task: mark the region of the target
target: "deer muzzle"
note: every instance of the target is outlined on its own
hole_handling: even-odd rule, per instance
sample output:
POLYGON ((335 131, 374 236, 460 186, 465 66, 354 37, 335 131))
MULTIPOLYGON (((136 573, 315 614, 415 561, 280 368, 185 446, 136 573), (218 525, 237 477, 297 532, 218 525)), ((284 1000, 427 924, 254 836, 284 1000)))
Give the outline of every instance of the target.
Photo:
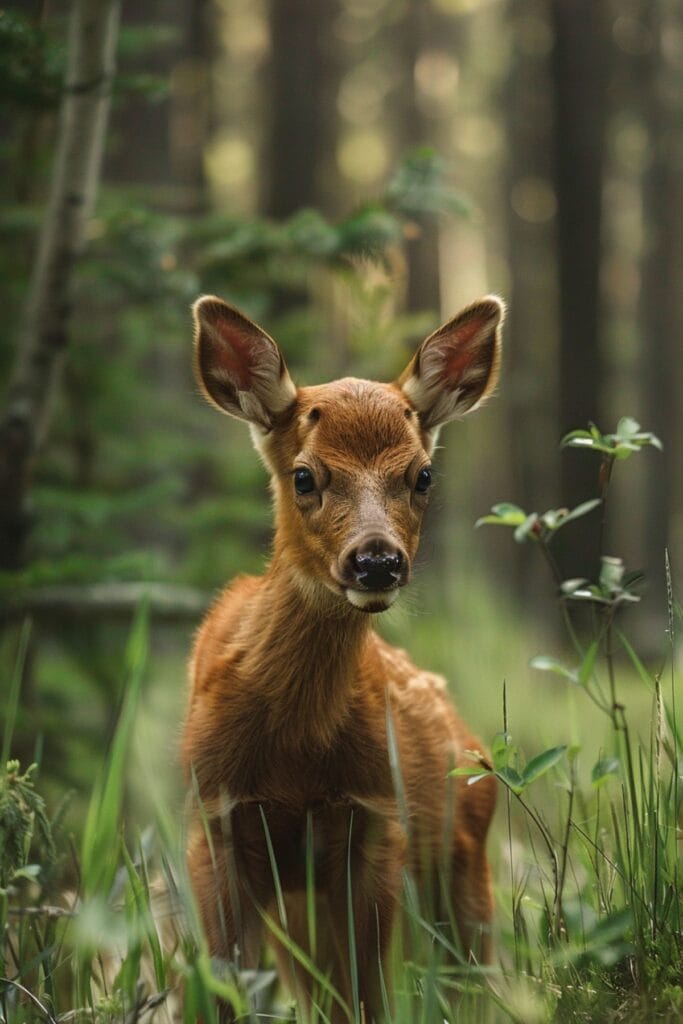
POLYGON ((398 590, 408 581, 409 567, 407 555, 394 540, 383 534, 371 534, 352 545, 343 553, 339 561, 341 584, 350 603, 365 611, 376 612, 386 610, 398 596, 398 590))

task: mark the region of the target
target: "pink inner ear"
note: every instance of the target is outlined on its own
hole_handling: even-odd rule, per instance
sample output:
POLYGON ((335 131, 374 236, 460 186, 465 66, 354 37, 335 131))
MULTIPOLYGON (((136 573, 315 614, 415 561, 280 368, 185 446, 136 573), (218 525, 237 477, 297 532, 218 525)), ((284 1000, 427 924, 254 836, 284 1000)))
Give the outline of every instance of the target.
POLYGON ((454 389, 458 386, 463 374, 477 354, 477 349, 469 347, 471 342, 481 329, 481 324, 474 321, 459 328, 456 335, 452 340, 450 345, 446 347, 446 354, 443 365, 443 380, 454 389))
POLYGON ((253 343, 253 339, 249 339, 243 332, 225 321, 221 321, 216 327, 222 343, 214 347, 214 357, 220 368, 226 372, 239 390, 249 390, 252 378, 251 368, 252 364, 251 358, 253 343))

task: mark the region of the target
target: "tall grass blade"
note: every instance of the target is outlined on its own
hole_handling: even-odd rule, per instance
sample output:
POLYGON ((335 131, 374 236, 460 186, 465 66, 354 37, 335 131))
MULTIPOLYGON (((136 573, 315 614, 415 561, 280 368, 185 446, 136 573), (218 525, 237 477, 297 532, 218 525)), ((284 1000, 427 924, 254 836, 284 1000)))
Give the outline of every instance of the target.
POLYGON ((354 813, 352 809, 349 818, 349 824, 347 848, 347 911, 349 958, 351 976, 354 1017, 357 1024, 361 1023, 360 1012, 359 986, 355 922, 353 900, 351 855, 352 849, 352 840, 354 813))
POLYGON ((317 955, 317 935, 315 877, 315 854, 312 810, 308 809, 306 819, 306 903, 307 927, 310 953, 314 961, 317 955))
POLYGON ((286 932, 288 930, 287 915, 284 897, 271 836, 263 806, 259 803, 259 809, 266 841, 267 849, 271 871, 275 888, 276 899, 280 921, 286 932))
POLYGON ((83 895, 87 897, 97 893, 106 897, 116 874, 116 851, 118 844, 128 756, 137 707, 148 656, 149 617, 147 604, 143 602, 137 614, 127 649, 127 678, 122 708, 114 738, 104 766, 96 779, 88 809, 81 848, 81 875, 83 895))
MULTIPOLYGON (((677 717, 676 702, 675 633, 675 609, 672 574, 669 550, 665 548, 665 567, 668 617, 668 637, 669 643, 671 706, 667 711, 668 723, 675 741, 675 752, 673 768, 673 837, 673 889, 679 894, 679 867, 677 851, 678 812, 679 804, 679 762, 683 754, 683 737, 679 731, 677 717)), ((681 899, 675 899, 676 933, 681 934, 681 899)))
MULTIPOLYGON (((124 841, 120 846, 128 876, 131 902, 137 929, 147 939, 152 957, 157 988, 160 992, 165 986, 165 972, 162 951, 150 903, 150 896, 149 891, 145 883, 141 878, 124 841)), ((140 861, 144 864, 144 853, 140 842, 140 861)))
POLYGON ((291 938, 286 932, 265 909, 261 907, 259 913, 266 926, 289 953, 307 972, 318 984, 321 991, 329 995, 331 999, 338 1005, 347 1019, 351 1019, 351 1008, 327 977, 312 960, 291 938))
MULTIPOLYGON (((88 808, 81 846, 80 868, 82 897, 87 900, 95 898, 107 901, 116 876, 119 848, 126 770, 136 711, 148 654, 148 607, 144 602, 137 613, 127 648, 127 676, 121 713, 108 756, 95 781, 88 808)), ((92 1007, 92 965, 95 952, 90 941, 80 940, 76 957, 77 988, 80 1005, 92 1007)))

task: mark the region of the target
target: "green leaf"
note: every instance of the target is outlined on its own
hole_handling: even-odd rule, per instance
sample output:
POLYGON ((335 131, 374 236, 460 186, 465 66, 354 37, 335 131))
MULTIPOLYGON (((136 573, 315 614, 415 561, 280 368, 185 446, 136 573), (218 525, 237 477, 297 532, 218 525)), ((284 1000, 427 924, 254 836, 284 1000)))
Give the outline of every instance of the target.
POLYGON ((525 788, 525 784, 521 775, 516 769, 508 766, 500 769, 495 772, 496 776, 516 795, 520 795, 525 788))
POLYGON ((585 431, 574 431, 564 437, 561 442, 561 447, 570 447, 588 449, 611 455, 613 452, 609 444, 597 439, 589 433, 585 431))
POLYGON ((518 523, 522 522, 526 517, 526 513, 518 506, 512 503, 506 502, 496 504, 492 508, 492 512, 498 516, 510 521, 514 520, 518 523))
POLYGON ((617 630, 617 636, 641 680, 649 690, 653 690, 655 686, 654 679, 639 657, 627 638, 621 631, 617 630))
POLYGON ((567 514, 568 510, 563 508, 559 509, 551 509, 542 514, 540 518, 546 528, 551 531, 558 529, 562 524, 567 514))
POLYGON ((600 604, 612 604, 611 600, 603 595, 600 590, 596 585, 592 584, 590 586, 584 587, 579 587, 565 594, 568 600, 588 601, 600 604))
POLYGON ((595 439, 589 431, 581 429, 577 429, 566 434, 561 440, 561 447, 567 446, 574 441, 578 441, 582 443, 581 446, 584 446, 587 442, 590 446, 595 439))
POLYGON ((574 578, 563 581, 560 588, 562 593, 566 596, 570 596, 585 586, 589 581, 585 578, 574 578))
POLYGON ((605 782, 611 776, 619 775, 620 767, 620 763, 617 757, 606 757, 597 761, 593 767, 591 773, 591 783, 596 788, 605 782))
POLYGON ((488 515, 479 518, 475 521, 474 528, 477 529, 484 525, 512 525, 505 522, 500 518, 494 515, 488 515))
POLYGON ((587 448, 601 453, 611 459, 623 460, 647 446, 654 446, 661 450, 662 446, 660 440, 653 433, 641 431, 640 425, 634 418, 626 416, 619 420, 615 433, 603 435, 594 424, 590 424, 590 430, 573 430, 562 439, 562 447, 568 447, 587 448))
POLYGON ((561 526, 568 522, 579 518, 589 513, 602 504, 602 499, 596 498, 583 503, 566 513, 564 517, 561 526))
POLYGON ((514 540, 518 543, 523 543, 534 532, 534 528, 540 523, 539 517, 536 513, 532 513, 515 529, 514 536, 514 540))
POLYGON ((549 656, 540 655, 530 659, 529 666, 540 671, 552 672, 563 677, 574 683, 578 682, 578 677, 575 670, 570 669, 557 659, 549 656))
MULTIPOLYGON (((141 878, 130 855, 125 842, 121 842, 121 850, 129 880, 131 900, 138 920, 148 940, 152 955, 157 989, 162 990, 166 984, 163 955, 161 946, 150 904, 150 894, 147 888, 145 880, 141 878)), ((141 850, 141 860, 145 852, 141 850)))
POLYGON ((491 759, 494 769, 497 770, 508 764, 517 751, 517 748, 511 745, 510 738, 510 734, 505 732, 499 732, 494 737, 491 746, 491 759))
POLYGON ((448 773, 449 777, 458 777, 479 776, 483 774, 492 774, 487 771, 482 772, 482 764, 473 764, 468 766, 463 766, 453 769, 448 773))
POLYGON ((578 670, 578 681, 581 686, 586 686, 593 674, 596 660, 599 649, 599 642, 596 638, 590 645, 578 670))
POLYGON ((478 519, 475 524, 475 528, 479 528, 482 525, 518 526, 526 520, 527 516, 526 512, 514 504, 505 502, 493 506, 491 510, 491 514, 478 519))
POLYGON ((566 745, 551 748, 534 757, 526 766, 522 774, 522 780, 525 787, 544 774, 561 760, 566 750, 566 745))
POLYGON ((473 776, 468 779, 467 785, 473 785, 494 773, 489 771, 485 771, 473 776))
POLYGON ((601 564, 599 580, 599 585, 602 590, 612 594, 618 592, 622 589, 625 567, 622 559, 605 556, 601 557, 601 564))
POLYGON ((630 416, 626 416, 621 418, 618 422, 615 435, 619 440, 629 440, 637 435, 640 431, 640 424, 630 416))

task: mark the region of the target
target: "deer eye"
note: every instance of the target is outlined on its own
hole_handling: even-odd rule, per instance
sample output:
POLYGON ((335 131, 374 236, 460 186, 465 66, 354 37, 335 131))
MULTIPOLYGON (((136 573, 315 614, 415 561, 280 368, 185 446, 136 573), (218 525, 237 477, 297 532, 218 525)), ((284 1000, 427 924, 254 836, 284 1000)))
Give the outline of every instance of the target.
POLYGON ((426 494, 432 483, 432 477, 431 470, 427 468, 422 468, 417 475, 414 490, 420 494, 426 494))
POLYGON ((309 469, 303 468, 295 470, 294 477, 294 482, 295 490, 298 495, 304 495, 312 493, 315 489, 315 481, 312 473, 309 469))

